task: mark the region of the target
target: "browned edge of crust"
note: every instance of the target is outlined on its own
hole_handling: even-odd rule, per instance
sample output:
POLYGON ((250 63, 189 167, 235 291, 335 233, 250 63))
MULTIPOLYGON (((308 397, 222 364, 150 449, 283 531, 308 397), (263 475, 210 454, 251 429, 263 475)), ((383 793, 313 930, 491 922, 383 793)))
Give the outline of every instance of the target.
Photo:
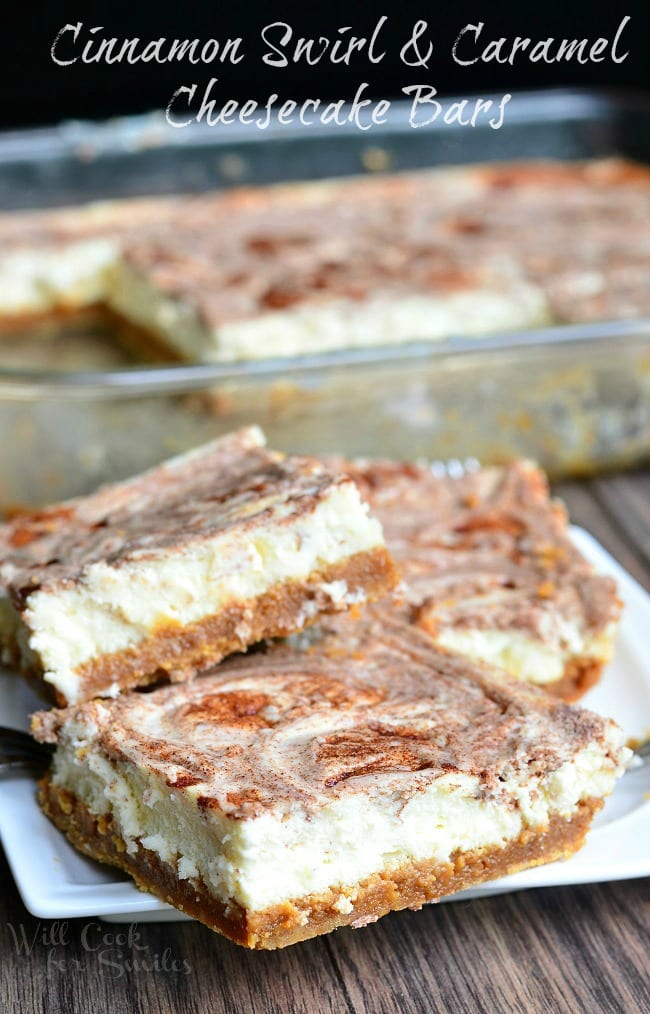
POLYGON ((544 685, 543 689, 555 696, 569 703, 574 703, 582 698, 584 694, 599 682, 601 676, 607 660, 590 656, 570 658, 560 679, 551 683, 544 685))
POLYGON ((342 894, 336 888, 278 904, 262 911, 248 912, 234 901, 227 904, 215 898, 202 881, 179 880, 175 867, 139 844, 135 853, 129 853, 121 836, 113 829, 111 816, 97 817, 69 791, 54 785, 47 774, 40 783, 39 802, 44 811, 77 849, 99 861, 116 867, 131 875, 140 889, 151 893, 236 943, 252 949, 273 949, 290 945, 349 924, 359 927, 375 921, 389 912, 407 908, 417 910, 423 905, 472 886, 513 873, 522 869, 569 857, 582 846, 594 815, 603 805, 602 799, 593 798, 580 803, 572 818, 553 816, 546 828, 527 829, 504 847, 487 847, 466 853, 455 852, 447 863, 430 860, 409 863, 372 875, 358 885, 350 913, 342 913, 335 907, 342 894))
MULTIPOLYGON (((317 600, 320 614, 346 610, 346 605, 339 607, 318 592, 321 584, 344 579, 352 593, 362 591, 368 601, 375 600, 395 586, 399 577, 386 547, 379 546, 371 550, 361 552, 311 574, 305 579, 278 583, 257 598, 233 603, 217 613, 189 625, 166 624, 158 626, 149 638, 135 646, 90 660, 77 669, 81 682, 80 700, 101 694, 115 684, 122 690, 157 682, 166 677, 175 682, 181 682, 216 664, 228 655, 241 651, 267 638, 282 637, 296 632, 319 618, 305 621, 302 615, 306 601, 317 600), (237 631, 243 629, 248 632, 242 637, 237 631)), ((64 707, 69 703, 63 694, 42 678, 42 673, 24 672, 30 682, 39 681, 49 688, 48 695, 58 705, 64 707)))
POLYGON ((81 306, 68 306, 61 304, 48 310, 15 312, 6 314, 0 314, 0 338, 6 337, 10 338, 19 337, 31 331, 69 328, 76 331, 80 328, 96 326, 105 323, 107 319, 107 311, 103 303, 92 303, 81 306))

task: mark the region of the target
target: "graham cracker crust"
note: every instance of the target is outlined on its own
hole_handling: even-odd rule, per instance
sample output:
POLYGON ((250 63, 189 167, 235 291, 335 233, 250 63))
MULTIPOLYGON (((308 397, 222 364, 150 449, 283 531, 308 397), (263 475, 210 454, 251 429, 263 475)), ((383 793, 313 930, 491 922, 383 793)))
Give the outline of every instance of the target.
MULTIPOLYGON (((348 606, 339 607, 319 589, 321 584, 344 580, 351 592, 362 591, 369 602, 378 598, 397 583, 397 573, 386 547, 377 547, 311 573, 306 579, 279 583, 257 598, 233 603, 217 613, 186 626, 169 624, 161 625, 141 644, 90 660, 77 670, 81 683, 81 699, 99 695, 115 684, 122 690, 150 684, 166 678, 174 682, 181 682, 227 657, 265 639, 286 636, 299 630, 318 618, 304 619, 305 602, 317 602, 319 614, 340 611, 348 606)), ((69 703, 60 691, 43 681, 49 687, 57 705, 65 707, 69 703)))
POLYGON ((574 703, 581 699, 587 691, 599 682, 603 670, 608 660, 604 658, 598 658, 585 656, 571 659, 567 664, 561 678, 553 683, 546 684, 543 689, 568 703, 574 703))
POLYGON ((97 817, 73 794, 52 784, 50 775, 40 781, 39 802, 44 811, 76 848, 90 857, 118 868, 131 875, 141 890, 150 892, 236 943, 252 949, 273 949, 287 946, 347 925, 360 929, 391 911, 408 908, 415 909, 461 890, 526 868, 569 857, 581 847, 594 815, 602 806, 602 800, 595 798, 581 802, 572 818, 554 816, 546 828, 524 830, 518 839, 501 848, 485 848, 462 854, 455 853, 447 864, 434 861, 412 862, 377 873, 351 888, 335 888, 282 903, 261 911, 249 912, 235 902, 225 903, 215 898, 201 880, 180 880, 174 867, 140 845, 134 854, 129 853, 110 816, 97 817), (351 912, 341 913, 336 905, 349 896, 351 912))
POLYGON ((18 337, 30 331, 46 331, 67 328, 74 330, 102 325, 107 321, 107 312, 102 303, 91 303, 84 306, 66 306, 62 304, 47 310, 17 312, 5 314, 0 314, 0 339, 4 337, 18 337))

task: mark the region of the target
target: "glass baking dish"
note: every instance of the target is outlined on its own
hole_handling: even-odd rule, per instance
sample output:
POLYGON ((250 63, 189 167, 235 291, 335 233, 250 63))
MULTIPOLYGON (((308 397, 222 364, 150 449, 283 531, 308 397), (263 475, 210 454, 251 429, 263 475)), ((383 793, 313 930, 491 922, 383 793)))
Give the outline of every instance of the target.
POLYGON ((494 338, 449 341, 226 366, 208 364, 67 374, 7 371, 0 377, 0 505, 5 509, 38 504, 90 490, 98 483, 122 477, 226 431, 255 421, 264 428, 273 447, 307 453, 337 450, 348 455, 382 455, 413 459, 478 459, 486 464, 524 455, 536 459, 554 476, 585 473, 638 462, 650 453, 650 320, 540 330, 494 338))
MULTIPOLYGON (((32 347, 31 359, 0 343, 0 511, 37 505, 87 491, 101 482, 120 478, 235 427, 257 421, 264 428, 272 445, 288 450, 449 460, 472 457, 488 464, 521 455, 534 458, 556 476, 628 465, 650 457, 650 320, 643 319, 475 338, 340 352, 307 357, 223 365, 134 365, 91 350, 90 336, 76 335, 78 354, 45 343, 32 347)), ((502 131, 440 127, 409 129, 406 109, 396 104, 389 124, 368 136, 353 130, 265 133, 264 139, 251 131, 161 130, 159 118, 145 117, 103 125, 72 125, 0 139, 0 203, 6 207, 46 206, 128 194, 199 190, 221 185, 350 174, 356 172, 526 157, 585 158, 618 153, 650 162, 650 107, 645 99, 556 92, 513 98, 502 131)))

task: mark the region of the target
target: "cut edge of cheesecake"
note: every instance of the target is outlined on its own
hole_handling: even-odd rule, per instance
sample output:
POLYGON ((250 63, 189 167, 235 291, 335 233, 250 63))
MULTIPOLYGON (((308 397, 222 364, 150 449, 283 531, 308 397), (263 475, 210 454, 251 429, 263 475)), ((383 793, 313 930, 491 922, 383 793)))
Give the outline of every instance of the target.
POLYGON ((251 911, 231 899, 218 899, 200 876, 179 880, 177 863, 164 860, 139 842, 134 849, 124 840, 111 817, 97 816, 75 794, 56 786, 48 775, 39 784, 39 802, 44 812, 77 849, 94 860, 114 867, 131 876, 139 889, 151 894, 245 948, 270 950, 286 947, 345 926, 361 929, 393 911, 418 910, 425 904, 528 868, 570 858, 582 847, 595 814, 604 806, 602 798, 582 799, 572 817, 553 816, 547 825, 524 829, 517 838, 500 845, 455 852, 446 863, 433 860, 409 861, 377 872, 356 884, 336 884, 324 890, 290 899, 258 911, 251 911))

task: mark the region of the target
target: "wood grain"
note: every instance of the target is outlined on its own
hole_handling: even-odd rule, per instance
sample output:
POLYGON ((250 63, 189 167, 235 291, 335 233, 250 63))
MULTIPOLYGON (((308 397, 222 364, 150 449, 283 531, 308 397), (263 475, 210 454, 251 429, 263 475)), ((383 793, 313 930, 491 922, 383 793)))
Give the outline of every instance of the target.
MULTIPOLYGON (((572 521, 588 530, 646 590, 650 590, 650 560, 646 560, 631 528, 627 526, 625 512, 620 510, 620 505, 612 511, 606 499, 598 493, 599 487, 595 482, 579 483, 558 483, 554 488, 554 493, 565 501, 569 509, 572 521)), ((650 500, 649 499, 646 525, 650 531, 650 500)), ((616 479, 606 481, 614 485, 616 479)), ((616 502, 615 497, 609 497, 616 502)))
MULTIPOLYGON (((433 1012, 523 1012, 571 1012, 627 1014, 650 1011, 650 880, 538 890, 427 907, 418 913, 395 913, 360 931, 348 929, 278 952, 247 953, 195 923, 140 924, 132 941, 117 948, 106 936, 129 928, 92 919, 71 921, 63 927, 64 943, 52 943, 62 930, 25 912, 4 859, 0 863, 0 1011, 24 1014, 88 1014, 129 1011, 135 1014, 213 1014, 296 1012, 305 1014, 350 1011, 377 1014, 433 1012), (37 935, 31 953, 17 953, 15 941, 22 925, 28 940, 37 935)), ((566 498, 576 522, 585 526, 645 587, 650 588, 650 471, 557 486, 556 492, 566 498)))

